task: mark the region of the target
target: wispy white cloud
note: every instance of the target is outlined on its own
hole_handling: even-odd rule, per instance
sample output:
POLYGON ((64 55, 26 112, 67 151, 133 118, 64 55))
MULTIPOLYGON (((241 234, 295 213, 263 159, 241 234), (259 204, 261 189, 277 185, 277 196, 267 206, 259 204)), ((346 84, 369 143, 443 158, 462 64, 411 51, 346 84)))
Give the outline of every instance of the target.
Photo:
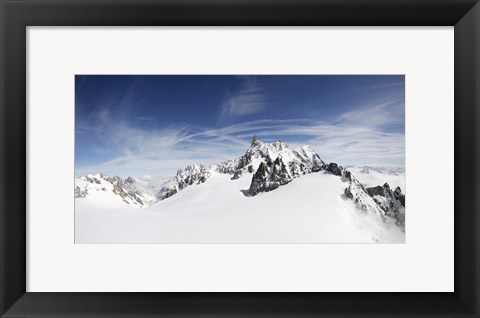
POLYGON ((221 119, 232 117, 241 116, 256 113, 262 111, 267 105, 268 99, 265 93, 265 88, 263 84, 258 81, 260 80, 256 77, 244 76, 246 77, 241 77, 242 83, 238 91, 234 92, 227 92, 226 97, 222 105, 221 119))
POLYGON ((364 126, 373 127, 392 126, 400 123, 404 123, 404 99, 402 98, 376 104, 372 103, 359 109, 352 110, 341 115, 339 118, 340 122, 351 124, 359 124, 364 126))
MULTIPOLYGON (((108 155, 109 159, 97 165, 76 167, 76 174, 116 171, 115 174, 132 174, 138 176, 145 174, 168 176, 174 174, 176 170, 192 162, 213 163, 240 156, 249 146, 251 137, 255 134, 266 141, 282 139, 293 145, 308 144, 319 153, 325 161, 334 161, 340 164, 388 164, 403 165, 405 157, 405 138, 403 129, 393 130, 386 129, 404 123, 404 99, 397 99, 392 101, 365 105, 349 111, 327 121, 316 119, 300 118, 284 120, 264 119, 233 124, 214 129, 187 124, 178 124, 157 129, 153 128, 156 118, 149 118, 146 125, 133 125, 124 106, 115 112, 101 107, 86 120, 78 122, 76 128, 76 134, 90 135, 98 141, 92 149, 96 153, 108 155)), ((250 78, 244 78, 245 86, 230 101, 234 101, 235 106, 228 108, 224 105, 224 112, 234 116, 255 111, 264 106, 266 100, 256 82, 250 78), (242 110, 235 108, 244 103, 242 110), (250 103, 255 106, 245 106, 250 103)), ((135 93, 130 91, 124 104, 128 104, 128 97, 135 93)))

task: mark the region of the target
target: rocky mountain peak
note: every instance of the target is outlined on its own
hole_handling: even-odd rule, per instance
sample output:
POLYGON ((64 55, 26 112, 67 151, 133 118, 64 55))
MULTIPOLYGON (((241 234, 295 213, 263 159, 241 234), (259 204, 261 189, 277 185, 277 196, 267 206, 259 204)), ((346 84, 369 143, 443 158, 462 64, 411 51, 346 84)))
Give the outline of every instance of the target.
POLYGON ((261 162, 257 170, 253 176, 251 184, 248 192, 252 196, 254 196, 261 192, 267 192, 275 189, 292 181, 292 177, 288 171, 286 166, 281 157, 277 157, 273 162, 270 160, 266 162, 261 162))
POLYGON ((326 171, 338 176, 342 176, 343 168, 343 167, 338 165, 338 164, 332 162, 326 167, 326 171))
MULTIPOLYGON (((106 192, 115 196, 131 206, 143 207, 172 196, 189 186, 203 184, 214 174, 218 173, 231 175, 232 183, 241 178, 251 178, 249 189, 242 191, 246 196, 255 196, 263 192, 269 192, 287 184, 304 175, 312 173, 323 173, 338 176, 346 186, 342 194, 345 199, 351 199, 360 210, 381 215, 385 221, 392 220, 398 226, 404 229, 405 225, 405 195, 399 187, 392 189, 388 183, 367 188, 354 177, 349 168, 345 168, 333 162, 325 164, 317 153, 308 146, 302 146, 291 149, 285 141, 279 140, 273 143, 266 143, 261 141, 254 135, 250 146, 243 155, 235 159, 222 162, 216 165, 206 165, 195 163, 178 170, 175 176, 164 182, 160 190, 156 189, 150 192, 145 191, 134 178, 128 177, 124 179, 118 176, 108 176, 100 173, 76 178, 74 192, 75 198, 83 199, 96 192, 106 192)), ((377 171, 372 168, 364 167, 368 171, 377 171)))
MULTIPOLYGON (((161 200, 175 194, 179 191, 188 186, 205 182, 213 172, 232 175, 231 180, 235 180, 247 174, 257 175, 257 184, 262 183, 266 183, 255 190, 251 191, 256 193, 272 189, 276 184, 283 185, 289 182, 294 178, 308 173, 320 171, 326 167, 318 154, 308 146, 299 147, 293 150, 281 139, 273 143, 267 143, 260 141, 255 134, 252 139, 251 145, 246 151, 244 155, 232 160, 228 160, 212 166, 206 166, 199 164, 192 164, 183 169, 177 171, 177 175, 164 185, 164 186, 157 194, 157 198, 161 200), (267 182, 270 186, 265 186, 267 182)), ((255 185, 251 188, 255 189, 255 185)))
POLYGON ((251 146, 251 147, 255 146, 258 142, 256 135, 257 134, 255 134, 252 139, 251 146))
POLYGON ((398 186, 393 192, 387 182, 382 186, 378 186, 374 187, 366 188, 366 191, 369 195, 379 207, 383 210, 386 215, 395 220, 396 225, 401 226, 403 229, 405 225, 405 196, 398 186))

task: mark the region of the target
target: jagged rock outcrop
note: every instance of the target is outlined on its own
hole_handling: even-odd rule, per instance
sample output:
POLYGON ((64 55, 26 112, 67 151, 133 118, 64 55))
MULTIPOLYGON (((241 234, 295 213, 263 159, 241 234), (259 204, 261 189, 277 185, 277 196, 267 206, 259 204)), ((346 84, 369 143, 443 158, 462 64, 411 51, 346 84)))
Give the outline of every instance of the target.
MULTIPOLYGON (((247 172, 252 174, 255 170, 254 167, 249 167, 253 161, 257 162, 260 160, 266 163, 272 163, 277 157, 281 157, 287 167, 289 174, 294 177, 323 170, 325 168, 325 164, 317 153, 307 146, 299 147, 292 150, 284 141, 280 140, 274 143, 270 144, 259 141, 255 135, 251 143, 251 147, 247 150, 245 154, 234 160, 229 160, 221 163, 215 166, 215 170, 221 173, 225 173, 239 176, 247 172), (242 172, 237 171, 242 170, 242 172)), ((231 179, 237 179, 235 176, 231 179)))
POLYGON ((399 186, 394 190, 393 194, 394 198, 399 201, 401 205, 405 208, 405 196, 402 192, 399 186))
MULTIPOLYGON (((208 166, 196 165, 204 167, 199 171, 197 168, 193 173, 187 172, 193 169, 188 167, 183 170, 179 170, 176 176, 161 189, 157 194, 157 198, 161 200, 169 197, 177 193, 186 187, 193 184, 205 182, 210 176, 212 170, 219 173, 232 175, 231 180, 236 180, 248 173, 255 173, 255 168, 251 163, 259 164, 263 162, 269 168, 277 169, 274 164, 277 159, 282 161, 278 166, 284 171, 276 171, 272 176, 272 185, 266 186, 260 186, 259 189, 273 189, 276 184, 283 185, 287 179, 290 180, 305 174, 322 171, 326 166, 317 153, 307 146, 299 147, 292 150, 284 141, 280 140, 274 143, 270 144, 259 141, 255 135, 252 139, 250 148, 241 156, 236 159, 222 162, 216 165, 208 166), (178 176, 183 173, 185 176, 178 176)), ((253 189, 257 188, 254 184, 253 189)))
MULTIPOLYGON (((321 160, 320 156, 308 146, 298 147, 292 150, 284 141, 280 140, 271 144, 267 144, 260 141, 254 136, 251 147, 247 151, 245 155, 241 157, 248 163, 255 161, 261 160, 260 164, 252 179, 249 190, 249 194, 253 196, 261 192, 267 192, 277 188, 288 183, 294 179, 303 175, 324 170, 326 167, 325 163, 321 160), (268 175, 266 175, 265 169, 268 169, 268 175)), ((249 166, 248 171, 253 173, 254 169, 249 166)))
POLYGON ((278 188, 279 186, 284 185, 292 181, 292 178, 288 172, 287 167, 284 163, 281 157, 277 157, 273 163, 271 160, 266 163, 265 162, 261 162, 256 172, 252 178, 252 181, 249 190, 249 195, 254 196, 261 192, 267 192, 278 188))
POLYGON ((371 187, 366 189, 367 193, 370 195, 380 208, 384 211, 386 215, 395 220, 396 225, 403 227, 405 226, 405 196, 398 186, 393 192, 388 183, 386 183, 382 186, 371 187))
POLYGON ((272 169, 271 178, 274 182, 281 184, 279 185, 284 185, 288 183, 292 180, 292 178, 287 170, 287 168, 283 161, 281 157, 277 157, 273 163, 272 169))
POLYGON ((339 166, 335 163, 331 163, 326 167, 326 171, 338 176, 342 176, 343 167, 339 166))
POLYGON ((279 184, 270 183, 269 178, 269 174, 270 166, 269 168, 265 162, 261 162, 258 168, 253 177, 249 190, 249 194, 253 196, 261 192, 267 192, 272 190, 278 188, 279 184))
POLYGON ((379 186, 366 188, 346 169, 343 169, 342 178, 346 181, 348 181, 348 185, 344 191, 344 197, 353 200, 359 209, 363 211, 372 211, 384 216, 385 221, 393 220, 395 224, 403 229, 405 228, 405 196, 398 186, 393 192, 387 182, 383 186, 379 186))
POLYGON ((385 213, 375 202, 367 192, 364 186, 352 175, 350 171, 343 169, 341 175, 342 179, 349 184, 344 190, 343 196, 347 199, 351 199, 360 210, 365 212, 370 211, 379 215, 385 218, 385 213))
POLYGON ((162 188, 161 192, 163 189, 163 194, 162 198, 165 199, 170 197, 177 193, 178 191, 176 187, 172 187, 174 188, 164 189, 162 188))

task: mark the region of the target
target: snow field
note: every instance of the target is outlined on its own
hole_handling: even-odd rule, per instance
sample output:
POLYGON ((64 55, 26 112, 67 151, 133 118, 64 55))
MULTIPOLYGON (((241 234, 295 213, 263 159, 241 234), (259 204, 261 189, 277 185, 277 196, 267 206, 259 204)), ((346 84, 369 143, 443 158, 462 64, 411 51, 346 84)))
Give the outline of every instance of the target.
POLYGON ((336 176, 321 172, 305 175, 278 189, 252 197, 246 196, 253 174, 247 173, 236 180, 230 180, 231 176, 214 172, 205 183, 188 187, 178 193, 147 208, 133 208, 123 202, 111 192, 96 191, 85 198, 75 199, 75 243, 363 243, 388 242, 401 243, 405 242, 405 235, 396 227, 384 223, 379 216, 365 214, 358 211, 352 201, 343 199, 341 195, 347 185, 336 176))

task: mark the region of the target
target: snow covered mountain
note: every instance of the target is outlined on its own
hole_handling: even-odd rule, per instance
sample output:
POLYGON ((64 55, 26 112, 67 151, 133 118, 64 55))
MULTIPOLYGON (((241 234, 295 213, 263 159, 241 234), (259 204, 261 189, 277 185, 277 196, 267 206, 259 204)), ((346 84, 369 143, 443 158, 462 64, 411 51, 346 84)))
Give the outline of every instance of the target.
POLYGON ((166 181, 164 185, 156 195, 159 200, 162 200, 170 197, 189 186, 195 184, 199 184, 205 182, 211 175, 211 167, 200 164, 192 164, 183 169, 178 170, 176 176, 166 181))
MULTIPOLYGON (((249 149, 240 157, 212 165, 192 164, 178 171, 175 176, 163 182, 159 191, 148 190, 133 178, 110 177, 100 174, 77 178, 75 184, 75 197, 80 219, 88 223, 91 217, 96 219, 111 208, 115 209, 112 215, 118 216, 120 211, 130 218, 130 207, 142 208, 147 214, 146 219, 153 217, 161 219, 161 224, 153 225, 142 222, 138 227, 147 227, 145 234, 152 235, 148 240, 138 233, 128 241, 192 242, 235 241, 278 242, 283 240, 275 236, 277 230, 271 229, 267 237, 259 227, 250 239, 239 233, 234 240, 230 235, 239 231, 231 228, 229 234, 218 228, 228 228, 237 222, 242 223, 252 218, 253 212, 257 221, 264 226, 275 217, 290 219, 295 214, 306 222, 312 222, 323 228, 324 234, 297 231, 294 241, 310 241, 306 237, 315 237, 315 242, 369 241, 377 242, 404 241, 405 219, 405 196, 398 185, 393 191, 385 180, 372 186, 357 179, 352 170, 362 176, 375 173, 375 178, 381 178, 386 172, 364 167, 353 167, 345 168, 335 163, 326 164, 314 150, 307 146, 291 149, 283 140, 271 144, 262 142, 254 136, 249 149), (205 218, 209 220, 204 232, 193 224, 186 226, 184 221, 190 217, 202 223, 205 218), (328 226, 346 226, 342 231, 334 234, 328 226), (344 232, 352 226, 359 229, 359 233, 344 232), (394 237, 386 229, 396 228, 394 237), (102 204, 102 211, 96 208, 102 204), (349 221, 344 225, 346 217, 349 221)), ((391 170, 387 174, 402 178, 402 171, 391 170)), ((254 231, 256 226, 248 222, 248 232, 254 231)), ((122 228, 114 233, 128 232, 130 228, 122 228)), ((123 236, 112 241, 124 241, 123 236)), ((289 223, 299 221, 292 218, 289 223)), ((135 217, 129 222, 137 222, 135 217)))
POLYGON ((156 201, 156 197, 142 190, 140 186, 137 185, 137 181, 130 177, 123 179, 117 176, 112 177, 97 173, 99 174, 86 176, 75 179, 75 191, 74 189, 75 198, 98 197, 103 198, 104 201, 110 199, 117 203, 122 202, 131 206, 140 208, 149 206, 156 201))
POLYGON ((162 189, 157 194, 157 199, 162 200, 168 198, 191 185, 203 183, 215 172, 232 175, 231 179, 235 180, 248 173, 255 173, 248 193, 253 196, 261 192, 266 192, 277 188, 281 185, 285 185, 295 178, 308 173, 317 172, 325 168, 325 163, 321 160, 319 155, 308 146, 299 147, 293 150, 283 141, 278 141, 271 144, 264 143, 260 141, 254 136, 250 147, 245 154, 238 158, 222 162, 216 165, 206 166, 198 164, 191 165, 182 170, 178 170, 177 175, 168 181, 162 189))

